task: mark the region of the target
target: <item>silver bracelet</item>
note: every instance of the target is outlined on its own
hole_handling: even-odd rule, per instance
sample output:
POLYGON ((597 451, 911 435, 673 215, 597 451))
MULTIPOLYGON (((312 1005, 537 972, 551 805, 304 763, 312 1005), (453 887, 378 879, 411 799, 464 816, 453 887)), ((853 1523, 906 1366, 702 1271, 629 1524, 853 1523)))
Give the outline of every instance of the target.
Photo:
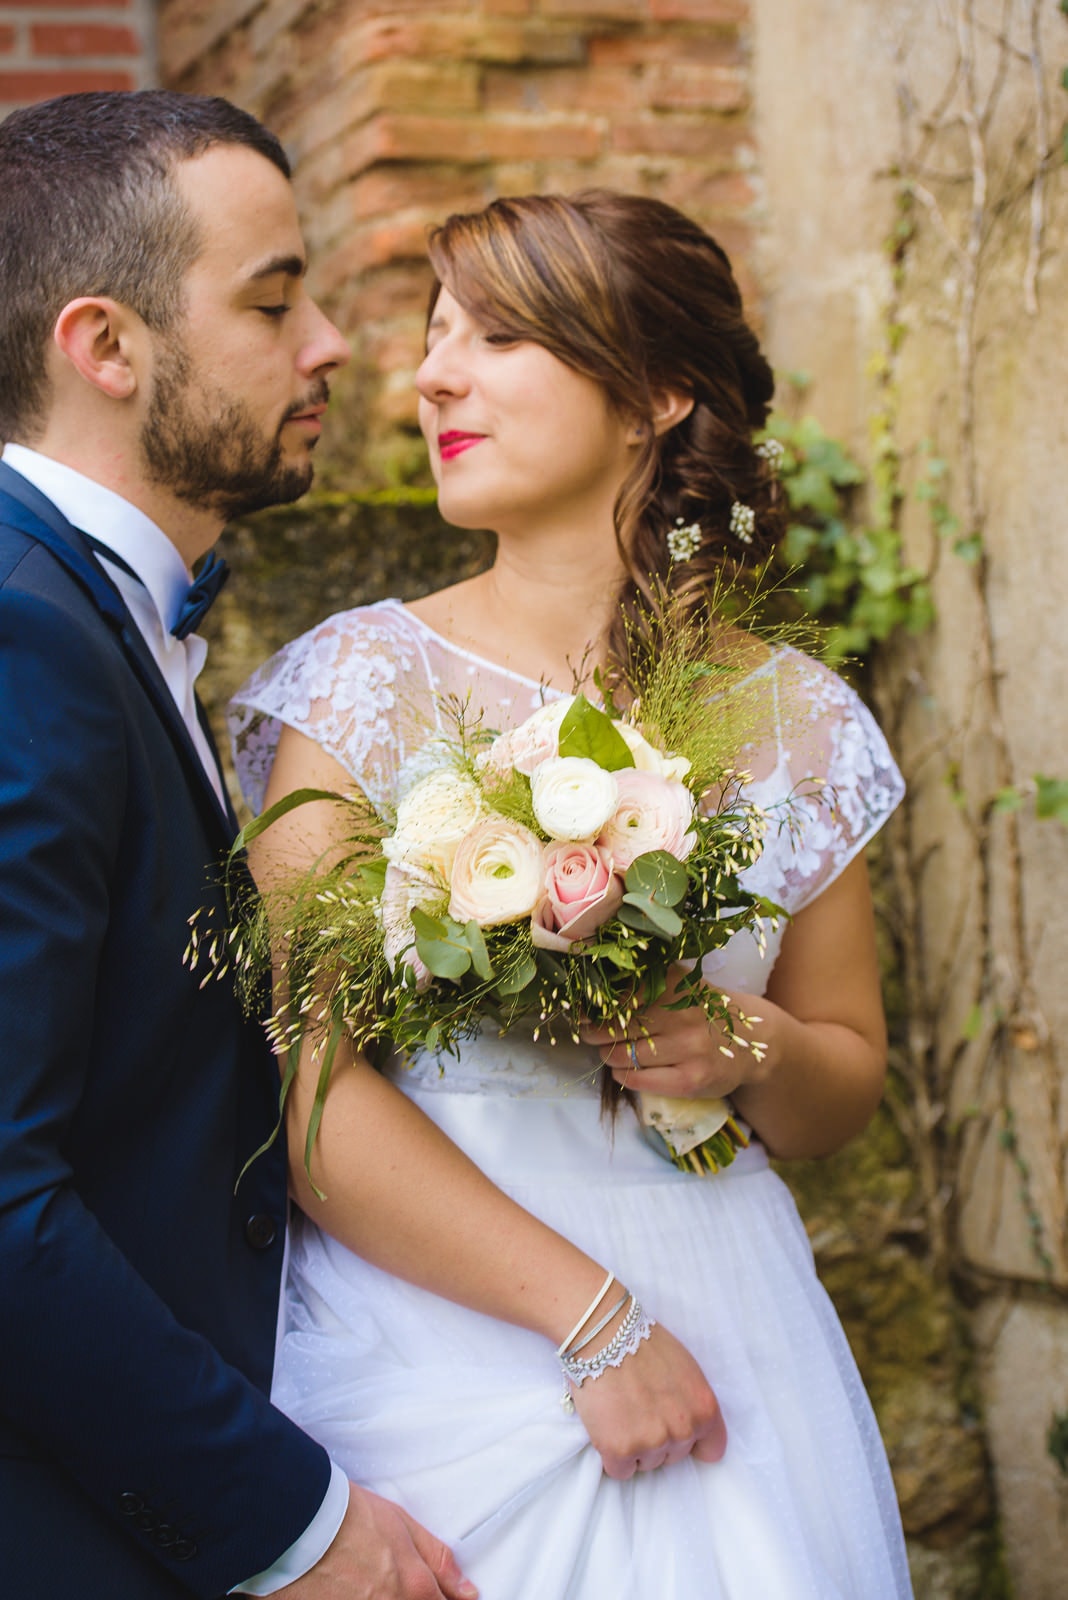
POLYGON ((566 1413, 574 1412, 574 1403, 569 1384, 579 1388, 587 1378, 595 1380, 604 1374, 608 1369, 620 1366, 626 1357, 636 1352, 644 1340, 648 1339, 656 1322, 647 1318, 638 1300, 632 1295, 627 1313, 612 1339, 593 1357, 586 1359, 567 1354, 559 1355, 560 1364, 565 1376, 565 1388, 561 1403, 566 1413))
POLYGON ((615 1277, 614 1272, 609 1272, 598 1294, 591 1303, 578 1322, 558 1347, 557 1352, 558 1357, 562 1357, 566 1351, 602 1303, 615 1277))

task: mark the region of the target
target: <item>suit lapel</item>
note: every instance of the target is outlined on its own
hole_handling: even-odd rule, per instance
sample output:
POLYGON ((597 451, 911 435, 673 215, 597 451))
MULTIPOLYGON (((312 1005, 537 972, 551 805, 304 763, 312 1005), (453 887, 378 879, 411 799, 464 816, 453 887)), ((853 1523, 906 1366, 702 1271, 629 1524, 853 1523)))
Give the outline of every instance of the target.
MULTIPOLYGON (((117 589, 93 557, 83 537, 34 486, 0 461, 0 519, 48 550, 84 590, 118 638, 132 668, 173 741, 219 845, 228 848, 238 827, 229 802, 222 806, 176 704, 149 649, 117 589)), ((198 713, 214 754, 218 755, 199 700, 198 713)))

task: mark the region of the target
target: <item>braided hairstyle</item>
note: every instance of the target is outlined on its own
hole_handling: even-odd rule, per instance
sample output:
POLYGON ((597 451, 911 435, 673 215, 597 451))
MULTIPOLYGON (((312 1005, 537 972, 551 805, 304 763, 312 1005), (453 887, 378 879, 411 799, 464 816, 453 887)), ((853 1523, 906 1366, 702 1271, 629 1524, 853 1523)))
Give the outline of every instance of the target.
POLYGON ((466 309, 496 331, 537 342, 573 369, 600 383, 618 414, 638 421, 642 440, 614 508, 616 537, 626 574, 606 645, 610 660, 630 663, 665 599, 684 613, 706 609, 718 579, 762 566, 785 531, 785 498, 773 465, 759 451, 752 436, 766 421, 774 386, 773 373, 743 315, 741 296, 724 250, 693 221, 660 200, 593 188, 570 196, 548 194, 497 199, 478 213, 453 216, 430 234, 429 253, 436 276, 431 309, 443 284, 466 309), (668 392, 683 393, 694 401, 689 416, 658 436, 654 423, 658 400, 668 392), (675 528, 698 526, 700 541, 689 560, 673 560, 668 536, 675 528))

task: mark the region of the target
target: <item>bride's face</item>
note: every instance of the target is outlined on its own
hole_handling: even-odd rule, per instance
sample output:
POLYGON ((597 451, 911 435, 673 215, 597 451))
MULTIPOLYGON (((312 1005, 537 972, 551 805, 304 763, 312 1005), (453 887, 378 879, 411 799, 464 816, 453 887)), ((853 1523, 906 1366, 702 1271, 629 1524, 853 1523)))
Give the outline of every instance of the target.
POLYGON ((428 328, 427 354, 417 374, 420 425, 427 440, 442 516, 454 525, 506 533, 560 529, 587 538, 599 533, 612 536, 612 505, 633 458, 639 436, 634 423, 617 415, 600 384, 570 368, 539 344, 509 338, 480 323, 443 288, 428 328))

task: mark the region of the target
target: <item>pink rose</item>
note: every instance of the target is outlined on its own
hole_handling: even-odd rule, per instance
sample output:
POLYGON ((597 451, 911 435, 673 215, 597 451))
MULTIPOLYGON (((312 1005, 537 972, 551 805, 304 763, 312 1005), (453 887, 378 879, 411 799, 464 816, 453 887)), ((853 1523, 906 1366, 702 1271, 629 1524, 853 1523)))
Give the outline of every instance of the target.
POLYGON ((654 850, 663 850, 680 860, 686 859, 696 842, 696 836, 690 830, 694 813, 693 794, 682 782, 647 771, 624 769, 615 774, 619 792, 619 802, 614 813, 597 837, 597 845, 612 856, 616 869, 624 873, 638 856, 654 850))
POLYGON ((566 951, 572 942, 589 936, 615 913, 622 900, 624 888, 610 855, 594 846, 565 843, 550 848, 545 855, 545 897, 535 911, 532 921, 532 938, 535 946, 566 951))

